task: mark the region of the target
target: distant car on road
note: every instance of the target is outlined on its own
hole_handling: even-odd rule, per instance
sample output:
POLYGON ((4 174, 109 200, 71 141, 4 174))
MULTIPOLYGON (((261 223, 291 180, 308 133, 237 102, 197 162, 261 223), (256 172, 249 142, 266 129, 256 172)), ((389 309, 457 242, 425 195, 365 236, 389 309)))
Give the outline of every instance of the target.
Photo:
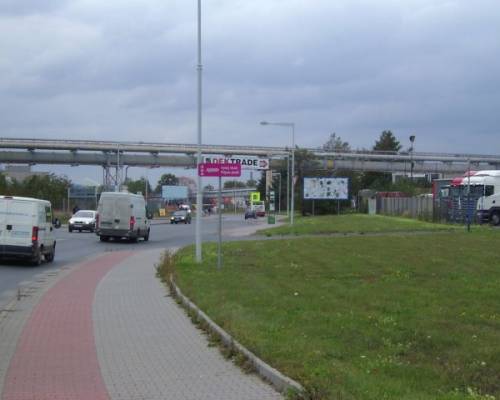
POLYGON ((251 209, 256 212, 257 217, 264 217, 265 215, 265 205, 264 201, 253 201, 251 205, 251 209))
POLYGON ((250 219, 248 218, 257 219, 257 215, 255 210, 251 209, 247 209, 245 212, 245 220, 250 219))
POLYGON ((173 212, 170 219, 171 224, 183 223, 186 224, 191 223, 191 214, 186 210, 179 210, 173 212))
POLYGON ((87 230, 94 233, 96 222, 96 211, 92 210, 80 210, 75 213, 68 221, 68 230, 70 233, 74 230, 78 230, 80 232, 84 230, 87 230))

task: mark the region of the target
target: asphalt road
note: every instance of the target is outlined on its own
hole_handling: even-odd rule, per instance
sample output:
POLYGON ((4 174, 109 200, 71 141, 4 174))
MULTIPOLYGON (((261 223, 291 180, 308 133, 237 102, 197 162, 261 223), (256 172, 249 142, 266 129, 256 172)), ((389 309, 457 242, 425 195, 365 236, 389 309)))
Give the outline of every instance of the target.
MULTIPOLYGON (((149 242, 140 241, 136 243, 120 242, 100 242, 95 234, 88 232, 77 232, 69 233, 66 227, 55 230, 57 243, 55 259, 53 263, 44 263, 40 266, 36 267, 31 266, 24 262, 12 261, 0 261, 0 310, 16 295, 19 286, 27 284, 27 282, 36 280, 38 275, 48 270, 69 266, 81 261, 90 256, 117 249, 128 249, 132 248, 142 249, 164 247, 181 247, 193 243, 195 239, 195 221, 191 224, 171 224, 166 221, 153 220, 149 242)), ((224 217, 223 225, 223 233, 236 232, 239 228, 243 228, 254 225, 264 225, 265 221, 261 219, 257 221, 251 220, 245 221, 242 215, 229 215, 224 217)), ((202 232, 203 241, 215 241, 217 237, 217 216, 203 217, 202 232)), ((227 241, 235 238, 234 233, 228 236, 222 235, 227 241)))

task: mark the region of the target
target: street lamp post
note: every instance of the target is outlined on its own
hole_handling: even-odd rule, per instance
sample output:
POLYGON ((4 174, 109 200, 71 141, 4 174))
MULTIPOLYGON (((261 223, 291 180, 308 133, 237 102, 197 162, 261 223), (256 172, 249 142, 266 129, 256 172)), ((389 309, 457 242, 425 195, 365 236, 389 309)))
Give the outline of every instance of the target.
POLYGON ((409 138, 411 143, 410 152, 411 163, 410 164, 410 176, 412 182, 413 180, 413 171, 414 165, 413 160, 414 144, 413 146, 415 139, 415 135, 411 135, 409 138))
POLYGON ((295 175, 294 171, 295 165, 295 155, 294 157, 295 149, 295 123, 291 122, 274 122, 262 121, 260 124, 264 126, 270 125, 279 126, 285 126, 291 128, 292 138, 292 146, 291 153, 292 157, 291 176, 292 181, 291 182, 291 197, 290 201, 291 205, 290 216, 290 224, 294 226, 294 203, 295 185, 295 181, 294 177, 295 175))
MULTIPOLYGON (((197 75, 198 81, 197 106, 197 163, 198 165, 202 163, 201 147, 202 141, 202 70, 201 47, 201 0, 198 0, 198 46, 197 50, 198 54, 197 75)), ((202 182, 201 177, 198 173, 197 182, 197 191, 196 214, 195 239, 195 244, 196 262, 201 264, 202 258, 201 227, 202 222, 201 215, 203 206, 202 203, 202 182)))

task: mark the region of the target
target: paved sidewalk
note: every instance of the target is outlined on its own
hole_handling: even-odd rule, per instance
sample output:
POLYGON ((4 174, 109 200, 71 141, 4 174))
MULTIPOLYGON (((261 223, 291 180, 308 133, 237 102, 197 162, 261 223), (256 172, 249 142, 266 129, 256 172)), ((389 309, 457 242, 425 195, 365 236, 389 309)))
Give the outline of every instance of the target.
POLYGON ((120 251, 108 253, 82 264, 73 270, 61 276, 57 282, 48 287, 32 310, 26 310, 0 322, 0 332, 11 332, 0 337, 0 348, 10 349, 9 357, 0 361, 0 391, 2 400, 121 400, 246 399, 251 400, 280 399, 281 395, 254 375, 247 375, 220 355, 218 349, 209 347, 206 337, 194 327, 180 307, 168 296, 165 288, 155 276, 154 264, 159 260, 161 250, 149 250, 138 252, 120 251))

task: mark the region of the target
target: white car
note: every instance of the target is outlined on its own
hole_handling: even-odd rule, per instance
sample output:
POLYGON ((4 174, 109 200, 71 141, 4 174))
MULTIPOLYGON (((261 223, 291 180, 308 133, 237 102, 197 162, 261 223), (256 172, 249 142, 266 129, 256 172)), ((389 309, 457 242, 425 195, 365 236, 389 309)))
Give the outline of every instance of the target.
POLYGON ((74 230, 78 230, 80 232, 83 230, 87 230, 91 232, 95 232, 96 222, 96 211, 92 210, 80 210, 71 217, 68 222, 68 230, 70 233, 74 230))

